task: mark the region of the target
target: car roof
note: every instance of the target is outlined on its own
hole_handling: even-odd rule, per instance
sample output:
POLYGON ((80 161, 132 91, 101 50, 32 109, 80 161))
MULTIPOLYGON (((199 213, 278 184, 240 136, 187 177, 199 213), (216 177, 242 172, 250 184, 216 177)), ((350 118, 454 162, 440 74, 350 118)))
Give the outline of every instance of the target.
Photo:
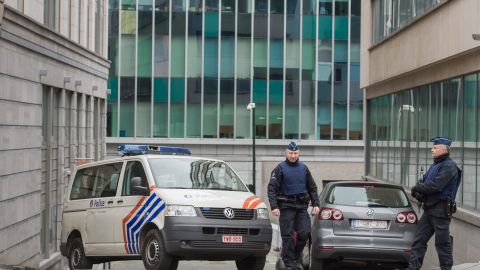
POLYGON ((402 186, 397 184, 384 182, 372 181, 365 181, 357 180, 359 181, 350 180, 348 181, 333 181, 328 183, 326 187, 341 186, 366 186, 364 185, 373 186, 387 187, 398 188, 403 188, 402 186))

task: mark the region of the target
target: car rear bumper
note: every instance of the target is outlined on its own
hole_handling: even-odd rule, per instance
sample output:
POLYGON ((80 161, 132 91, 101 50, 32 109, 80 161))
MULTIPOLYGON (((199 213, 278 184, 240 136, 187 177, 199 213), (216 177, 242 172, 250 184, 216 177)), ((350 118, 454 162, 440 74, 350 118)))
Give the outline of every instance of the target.
POLYGON ((410 254, 410 248, 406 249, 393 249, 383 248, 381 249, 373 247, 359 247, 337 246, 327 246, 319 247, 317 246, 313 251, 313 256, 318 259, 350 260, 355 261, 366 261, 389 262, 397 262, 404 263, 408 262, 410 254))
POLYGON ((270 250, 272 235, 272 228, 269 220, 252 220, 248 221, 240 220, 221 220, 200 218, 169 217, 165 219, 165 225, 162 231, 166 252, 171 255, 186 259, 221 260, 229 260, 240 259, 251 256, 257 257, 266 256, 270 250), (222 243, 222 235, 242 235, 242 243, 222 243))

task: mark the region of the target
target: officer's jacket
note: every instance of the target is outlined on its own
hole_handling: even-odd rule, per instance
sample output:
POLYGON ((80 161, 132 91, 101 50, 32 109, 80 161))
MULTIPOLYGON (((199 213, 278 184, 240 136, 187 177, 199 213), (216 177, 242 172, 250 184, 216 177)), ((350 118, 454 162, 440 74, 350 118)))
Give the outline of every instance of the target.
POLYGON ((434 159, 434 164, 429 169, 425 175, 422 182, 417 183, 415 190, 426 195, 425 207, 430 207, 442 201, 446 201, 448 198, 454 201, 461 178, 461 171, 453 160, 447 154, 434 159))
POLYGON ((307 192, 310 197, 313 206, 319 206, 319 200, 317 192, 317 187, 313 178, 307 166, 299 161, 292 163, 287 160, 280 164, 272 171, 270 181, 268 185, 268 196, 270 205, 272 210, 279 208, 278 201, 278 195, 285 195, 283 185, 284 177, 284 173, 281 166, 301 166, 305 168, 304 172, 305 174, 304 178, 306 183, 305 191, 307 192))

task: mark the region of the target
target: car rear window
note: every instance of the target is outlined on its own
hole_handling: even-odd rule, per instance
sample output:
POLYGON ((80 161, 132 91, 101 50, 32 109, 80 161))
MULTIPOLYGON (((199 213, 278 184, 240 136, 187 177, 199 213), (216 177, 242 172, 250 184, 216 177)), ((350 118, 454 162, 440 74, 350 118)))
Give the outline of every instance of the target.
POLYGON ((357 206, 380 207, 402 208, 410 206, 408 199, 404 191, 399 188, 373 185, 355 186, 351 186, 337 185, 332 188, 327 198, 327 202, 331 204, 357 206))

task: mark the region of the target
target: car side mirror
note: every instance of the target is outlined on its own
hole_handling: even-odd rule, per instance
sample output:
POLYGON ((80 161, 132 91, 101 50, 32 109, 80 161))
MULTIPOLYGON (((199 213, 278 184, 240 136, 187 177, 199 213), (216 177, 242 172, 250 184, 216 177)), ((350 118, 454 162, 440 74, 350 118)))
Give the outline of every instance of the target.
POLYGON ((132 195, 149 196, 150 194, 150 192, 148 188, 141 185, 142 181, 141 177, 133 177, 131 180, 131 187, 132 195))

